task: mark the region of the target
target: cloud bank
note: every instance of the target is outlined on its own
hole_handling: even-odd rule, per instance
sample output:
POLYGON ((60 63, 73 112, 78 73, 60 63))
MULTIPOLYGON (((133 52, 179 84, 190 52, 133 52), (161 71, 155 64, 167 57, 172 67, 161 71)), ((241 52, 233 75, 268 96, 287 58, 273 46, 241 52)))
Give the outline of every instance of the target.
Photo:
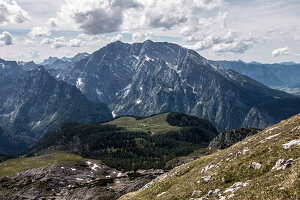
POLYGON ((27 12, 22 9, 17 3, 16 1, 12 0, 0 0, 0 25, 4 25, 8 23, 21 23, 26 22, 30 20, 30 17, 27 12))
POLYGON ((32 38, 42 37, 46 37, 51 35, 51 32, 49 28, 45 27, 34 27, 29 33, 28 35, 32 38))

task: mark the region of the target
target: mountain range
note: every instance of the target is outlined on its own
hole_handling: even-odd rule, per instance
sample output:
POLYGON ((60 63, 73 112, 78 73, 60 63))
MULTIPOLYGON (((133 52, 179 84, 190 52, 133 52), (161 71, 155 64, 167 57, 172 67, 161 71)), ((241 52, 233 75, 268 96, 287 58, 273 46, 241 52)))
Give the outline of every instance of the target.
POLYGON ((53 74, 57 78, 77 87, 89 100, 97 102, 102 101, 108 105, 114 116, 128 115, 147 116, 162 112, 178 112, 193 115, 210 120, 220 131, 230 128, 251 127, 264 128, 281 120, 300 112, 299 103, 299 98, 277 90, 273 90, 254 80, 230 69, 226 69, 210 62, 194 51, 169 43, 155 42, 148 40, 142 43, 127 44, 119 41, 109 44, 74 64, 66 70, 53 74), (274 113, 270 105, 278 107, 278 113, 274 113), (282 116, 277 116, 279 112, 282 116))
POLYGON ((44 68, 32 62, 19 62, 0 60, 0 95, 0 126, 3 130, 2 136, 7 140, 0 145, 0 151, 13 152, 19 152, 35 142, 46 132, 54 129, 61 123, 71 121, 90 123, 108 120, 115 116, 131 115, 143 117, 164 112, 177 112, 200 117, 209 120, 220 131, 235 128, 264 128, 300 112, 300 98, 287 93, 272 89, 254 80, 231 69, 226 69, 215 64, 202 57, 196 52, 171 43, 161 42, 155 42, 148 40, 142 43, 127 44, 119 41, 111 43, 91 54, 81 53, 72 58, 61 58, 51 57, 43 62, 44 68), (7 150, 7 144, 12 148, 7 150))
POLYGON ((300 81, 299 79, 300 75, 300 64, 292 63, 265 64, 254 62, 250 63, 246 63, 242 61, 210 61, 213 63, 228 69, 232 69, 239 73, 250 77, 270 87, 273 86, 279 86, 298 87, 297 85, 300 81))
POLYGON ((109 120, 113 117, 106 105, 100 102, 94 102, 88 101, 86 97, 76 88, 54 78, 42 67, 37 67, 31 70, 26 71, 19 65, 15 62, 8 62, 0 59, 0 75, 1 88, 0 105, 0 125, 1 129, 0 136, 5 139, 0 141, 0 151, 15 153, 23 150, 35 142, 45 133, 50 130, 55 128, 63 122, 70 121, 74 121, 90 123, 109 120))

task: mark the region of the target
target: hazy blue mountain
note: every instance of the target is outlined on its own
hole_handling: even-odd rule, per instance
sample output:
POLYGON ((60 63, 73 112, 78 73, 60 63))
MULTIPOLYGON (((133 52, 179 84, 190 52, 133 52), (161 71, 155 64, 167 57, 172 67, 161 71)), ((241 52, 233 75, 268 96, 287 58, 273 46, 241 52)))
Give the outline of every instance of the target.
POLYGON ((74 63, 75 63, 89 56, 90 56, 90 54, 85 52, 83 53, 79 53, 75 55, 75 56, 71 58, 71 62, 74 63))
POLYGON ((52 63, 44 66, 46 70, 60 70, 64 71, 68 69, 68 67, 70 67, 72 63, 70 62, 59 59, 56 60, 52 63))
POLYGON ((0 80, 3 81, 7 80, 4 87, 1 83, 1 86, 5 88, 5 92, 1 92, 0 101, 0 126, 3 130, 1 134, 2 139, 5 135, 7 147, 0 143, 0 151, 7 152, 17 152, 23 150, 37 140, 44 133, 55 128, 63 122, 70 121, 75 121, 89 123, 104 121, 112 118, 111 113, 105 104, 100 102, 94 102, 88 101, 84 95, 74 86, 70 86, 63 82, 55 80, 43 67, 39 67, 33 70, 25 71, 13 62, 7 62, 5 68, 2 60, 2 67, 0 71, 5 71, 0 74, 0 80))
POLYGON ((41 63, 39 64, 44 66, 47 65, 52 64, 54 62, 58 59, 60 58, 50 56, 50 57, 46 59, 41 63))
POLYGON ((240 61, 212 61, 212 63, 217 64, 223 67, 228 69, 232 69, 242 74, 250 77, 268 86, 292 86, 299 82, 300 82, 300 64, 296 64, 292 62, 281 63, 277 64, 271 64, 251 63, 247 63, 240 61))
POLYGON ((68 58, 66 57, 60 58, 54 57, 50 57, 43 62, 42 65, 44 65, 45 69, 53 76, 60 80, 62 76, 69 67, 75 63, 89 56, 91 54, 85 53, 79 53, 72 57, 68 58))
MULTIPOLYGON (((273 105, 277 102, 281 105, 285 98, 295 98, 292 102, 298 104, 300 100, 289 94, 271 89, 252 79, 229 69, 225 69, 210 62, 194 51, 183 48, 175 44, 147 41, 142 43, 128 44, 117 41, 104 47, 71 66, 60 78, 70 84, 75 86, 92 101, 103 101, 109 105, 114 115, 128 115, 147 116, 157 113, 171 111, 194 115, 210 120, 220 131, 229 128, 251 127, 262 128, 280 121, 283 117, 269 116, 268 102, 273 105), (259 106, 259 112, 265 113, 265 117, 258 120, 251 121, 253 110, 263 103, 263 106, 259 106)), ((287 115, 292 116, 300 111, 297 107, 297 109, 288 109, 287 115)), ((284 107, 293 108, 293 104, 288 104, 284 107)))
POLYGON ((292 62, 282 62, 278 64, 289 65, 296 65, 298 63, 292 62))
POLYGON ((68 68, 72 66, 72 62, 61 60, 63 59, 57 59, 57 60, 50 64, 44 66, 44 67, 52 76, 57 78, 58 79, 60 78, 61 74, 65 73, 66 70, 68 70, 68 68))
POLYGON ((24 70, 31 70, 37 67, 38 65, 32 61, 28 62, 23 62, 22 60, 21 62, 17 62, 19 66, 20 65, 24 70))

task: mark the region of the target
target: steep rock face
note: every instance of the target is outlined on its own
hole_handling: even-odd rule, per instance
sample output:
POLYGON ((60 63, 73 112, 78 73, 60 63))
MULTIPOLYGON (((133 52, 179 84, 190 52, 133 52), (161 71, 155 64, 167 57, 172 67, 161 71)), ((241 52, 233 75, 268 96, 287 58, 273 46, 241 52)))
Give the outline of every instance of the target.
MULTIPOLYGON (((277 98, 293 97, 285 93, 270 89, 263 85, 245 76, 239 74, 232 70, 227 70, 210 63, 204 58, 194 51, 183 48, 175 44, 165 43, 156 43, 148 40, 143 43, 127 44, 120 42, 111 43, 88 57, 79 61, 69 69, 61 79, 62 79, 70 84, 75 85, 92 101, 103 101, 107 103, 115 115, 122 115, 129 114, 139 116, 145 116, 161 112, 171 111, 194 115, 210 120, 219 130, 223 130, 227 128, 236 128, 241 127, 250 109, 256 105, 277 98)), ((260 123, 268 125, 284 118, 278 118, 266 122, 262 118, 260 123)), ((266 110, 260 110, 262 113, 266 110)))
POLYGON ((71 58, 71 62, 74 63, 75 63, 89 56, 90 56, 90 54, 85 52, 83 53, 79 53, 75 55, 75 56, 71 58))
MULTIPOLYGON (((30 144, 34 142, 34 139, 30 138, 24 136, 22 137, 12 134, 11 134, 8 132, 7 132, 0 127, 0 152, 11 152, 11 153, 15 152, 19 152, 19 151, 24 149, 30 144)), ((7 157, 3 156, 5 154, 2 154, 2 160, 6 160, 5 159, 3 159, 7 157)))
POLYGON ((243 140, 245 138, 254 135, 260 131, 260 129, 256 129, 240 128, 242 129, 237 129, 227 130, 223 132, 222 132, 215 138, 211 141, 208 148, 211 149, 224 149, 229 147, 234 144, 243 140))
POLYGON ((8 89, 8 86, 21 75, 24 71, 15 61, 8 61, 0 59, 0 94, 1 96, 5 94, 7 89, 8 89))
POLYGON ((49 65, 53 63, 60 58, 55 57, 51 57, 51 56, 47 59, 46 59, 41 63, 40 64, 44 66, 47 65, 49 65))
MULTIPOLYGON (((105 104, 88 101, 84 95, 83 96, 76 87, 67 85, 61 81, 56 81, 44 68, 41 67, 22 73, 17 80, 13 81, 8 87, 6 94, 0 97, 0 126, 5 130, 7 134, 12 137, 7 139, 16 144, 20 141, 25 141, 26 145, 32 144, 32 142, 40 137, 44 133, 54 128, 63 122, 70 121, 79 121, 89 123, 103 121, 105 121, 112 118, 110 111, 105 104)), ((11 152, 13 149, 5 149, 6 152, 11 152)), ((17 149, 20 150, 24 149, 24 145, 17 149)))
POLYGON ((107 46, 97 51, 90 56, 75 63, 73 67, 68 71, 66 77, 62 79, 67 82, 77 86, 90 100, 97 101, 102 101, 111 103, 116 101, 116 95, 121 89, 126 87, 131 81, 134 73, 134 69, 132 67, 133 63, 136 59, 131 55, 135 53, 134 52, 129 44, 125 44, 117 42, 107 46))
POLYGON ((37 67, 38 67, 38 65, 32 61, 28 62, 18 61, 20 62, 17 62, 20 67, 24 70, 31 70, 37 67))
POLYGON ((282 120, 279 119, 289 118, 291 114, 294 115, 298 113, 299 113, 300 105, 299 100, 296 98, 278 99, 275 98, 270 101, 264 102, 253 107, 248 113, 243 122, 242 126, 245 127, 250 127, 265 128, 268 124, 275 123, 273 122, 278 123, 282 120))
POLYGON ((68 71, 68 69, 72 64, 72 62, 66 61, 60 59, 56 59, 53 63, 49 64, 48 64, 44 66, 45 68, 52 76, 57 78, 58 80, 63 72, 64 74, 67 69, 68 71))

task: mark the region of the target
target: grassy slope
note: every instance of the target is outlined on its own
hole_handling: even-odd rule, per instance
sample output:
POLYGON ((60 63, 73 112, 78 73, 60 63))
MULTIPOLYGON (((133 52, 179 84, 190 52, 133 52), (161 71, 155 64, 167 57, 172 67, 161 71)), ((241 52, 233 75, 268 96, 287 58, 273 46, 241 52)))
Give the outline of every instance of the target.
POLYGON ((209 196, 209 199, 218 199, 218 194, 227 198, 231 194, 235 195, 230 199, 300 199, 300 160, 294 161, 291 167, 281 170, 271 170, 277 161, 282 158, 286 160, 291 158, 296 159, 300 157, 300 146, 294 145, 289 149, 284 149, 282 145, 296 139, 300 139, 300 114, 295 116, 276 125, 270 127, 253 136, 249 137, 227 149, 200 158, 171 171, 169 175, 146 188, 123 196, 121 199, 125 200, 133 199, 137 200, 159 199, 182 200, 194 198, 200 198, 207 194, 210 190, 220 189, 219 193, 209 196), (240 189, 233 193, 224 193, 225 190, 237 182, 244 182, 248 180, 252 180, 245 186, 240 186, 240 189), (212 168, 201 174, 202 169, 210 164, 219 164, 219 167, 212 168), (252 162, 257 162, 263 165, 260 169, 249 168, 252 162), (201 177, 210 175, 214 173, 218 174, 212 177, 208 183, 201 179, 201 177), (242 152, 247 146, 249 151, 244 154, 237 152, 242 152), (199 194, 191 194, 198 189, 199 194), (275 136, 268 140, 265 139, 270 136, 275 136), (267 141, 262 143, 263 139, 267 141))
POLYGON ((152 134, 167 133, 165 132, 180 130, 180 127, 174 126, 169 125, 166 120, 167 116, 170 113, 165 113, 157 115, 156 115, 146 118, 138 120, 135 118, 130 116, 126 116, 118 118, 112 121, 103 124, 115 125, 119 127, 123 127, 130 131, 136 131, 151 132, 152 134))
MULTIPOLYGON (((0 178, 4 177, 5 176, 14 174, 20 172, 39 167, 45 166, 49 164, 56 163, 66 162, 71 163, 75 163, 79 161, 84 160, 81 156, 73 154, 62 152, 57 152, 55 153, 49 154, 36 157, 21 158, 17 158, 5 161, 5 162, 0 163, 0 178)), ((97 162, 100 163, 100 161, 97 162)))

